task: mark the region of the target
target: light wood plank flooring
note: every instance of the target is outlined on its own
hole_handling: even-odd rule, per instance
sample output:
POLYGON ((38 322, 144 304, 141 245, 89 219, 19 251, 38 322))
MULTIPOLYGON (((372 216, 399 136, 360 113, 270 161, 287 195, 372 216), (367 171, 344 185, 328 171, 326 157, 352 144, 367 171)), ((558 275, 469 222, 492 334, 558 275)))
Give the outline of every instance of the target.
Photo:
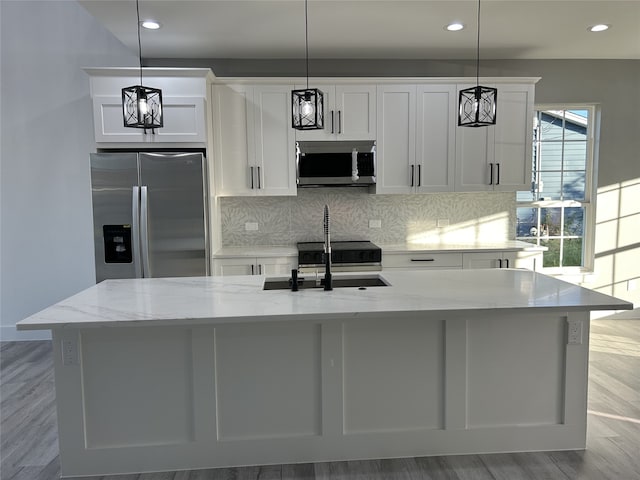
MULTIPOLYGON (((587 451, 547 452, 434 457, 234 468, 98 477, 103 480, 269 480, 275 479, 342 480, 446 480, 573 480, 577 479, 600 480, 640 480, 640 320, 594 320, 592 324, 589 393, 588 436, 587 451)), ((50 341, 34 342, 3 342, 0 348, 1 375, 0 480, 53 480, 59 478, 59 468, 53 372, 50 341)))

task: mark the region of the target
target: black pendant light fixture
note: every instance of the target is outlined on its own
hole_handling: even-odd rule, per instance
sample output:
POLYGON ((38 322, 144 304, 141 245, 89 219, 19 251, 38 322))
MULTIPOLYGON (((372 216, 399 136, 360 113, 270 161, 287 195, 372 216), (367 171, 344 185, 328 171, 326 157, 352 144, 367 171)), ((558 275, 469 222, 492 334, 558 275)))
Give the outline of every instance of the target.
POLYGON ((312 89, 309 88, 309 66, 308 43, 308 11, 307 0, 305 0, 305 37, 306 59, 306 89, 292 90, 292 128, 300 130, 324 129, 324 96, 322 91, 316 88, 312 89))
POLYGON ((163 126, 162 91, 159 89, 143 86, 142 77, 142 62, 140 32, 140 25, 139 2, 136 0, 137 24, 138 45, 139 53, 140 84, 128 87, 122 89, 122 99, 124 127, 139 128, 154 130, 163 126))
POLYGON ((471 88, 466 89, 459 91, 459 101, 458 126, 473 127, 478 127, 495 125, 496 121, 496 117, 497 89, 479 85, 479 62, 480 40, 480 0, 478 0, 477 23, 477 48, 476 71, 476 86, 471 88))

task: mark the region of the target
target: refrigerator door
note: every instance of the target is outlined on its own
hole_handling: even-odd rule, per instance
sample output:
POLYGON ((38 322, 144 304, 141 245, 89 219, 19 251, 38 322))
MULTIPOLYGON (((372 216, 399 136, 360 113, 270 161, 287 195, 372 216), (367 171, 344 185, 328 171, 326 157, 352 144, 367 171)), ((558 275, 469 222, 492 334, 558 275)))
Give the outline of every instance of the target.
POLYGON ((138 226, 139 204, 139 190, 138 155, 134 153, 91 153, 91 172, 96 276, 96 282, 109 278, 131 278, 140 277, 142 273, 140 255, 138 226))
POLYGON ((204 156, 200 153, 140 153, 141 224, 140 228, 142 245, 141 256, 143 260, 143 276, 148 277, 203 276, 208 274, 208 242, 206 200, 207 186, 204 156))

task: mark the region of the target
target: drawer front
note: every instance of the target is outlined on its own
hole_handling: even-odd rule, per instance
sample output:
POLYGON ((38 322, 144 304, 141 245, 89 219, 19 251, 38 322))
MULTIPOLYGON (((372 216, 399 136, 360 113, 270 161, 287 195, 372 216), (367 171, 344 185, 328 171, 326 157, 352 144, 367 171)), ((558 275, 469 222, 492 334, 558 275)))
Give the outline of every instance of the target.
POLYGON ((383 269, 386 268, 462 268, 463 262, 463 258, 462 253, 438 253, 432 254, 428 253, 386 254, 383 251, 382 263, 383 269))

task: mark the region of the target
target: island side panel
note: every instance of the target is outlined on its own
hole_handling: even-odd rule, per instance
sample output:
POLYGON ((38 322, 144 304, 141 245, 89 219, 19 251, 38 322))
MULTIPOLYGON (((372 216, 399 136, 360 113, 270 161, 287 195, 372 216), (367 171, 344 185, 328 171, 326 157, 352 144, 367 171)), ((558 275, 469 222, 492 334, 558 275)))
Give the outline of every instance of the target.
POLYGON ((75 476, 265 464, 509 451, 574 449, 585 447, 588 312, 569 313, 548 309, 507 311, 411 312, 370 316, 364 313, 344 318, 312 319, 302 316, 296 320, 171 327, 121 327, 54 330, 54 348, 62 475, 75 476), (582 344, 567 345, 567 319, 582 321, 582 344), (75 357, 64 349, 70 345, 77 349, 75 357))

